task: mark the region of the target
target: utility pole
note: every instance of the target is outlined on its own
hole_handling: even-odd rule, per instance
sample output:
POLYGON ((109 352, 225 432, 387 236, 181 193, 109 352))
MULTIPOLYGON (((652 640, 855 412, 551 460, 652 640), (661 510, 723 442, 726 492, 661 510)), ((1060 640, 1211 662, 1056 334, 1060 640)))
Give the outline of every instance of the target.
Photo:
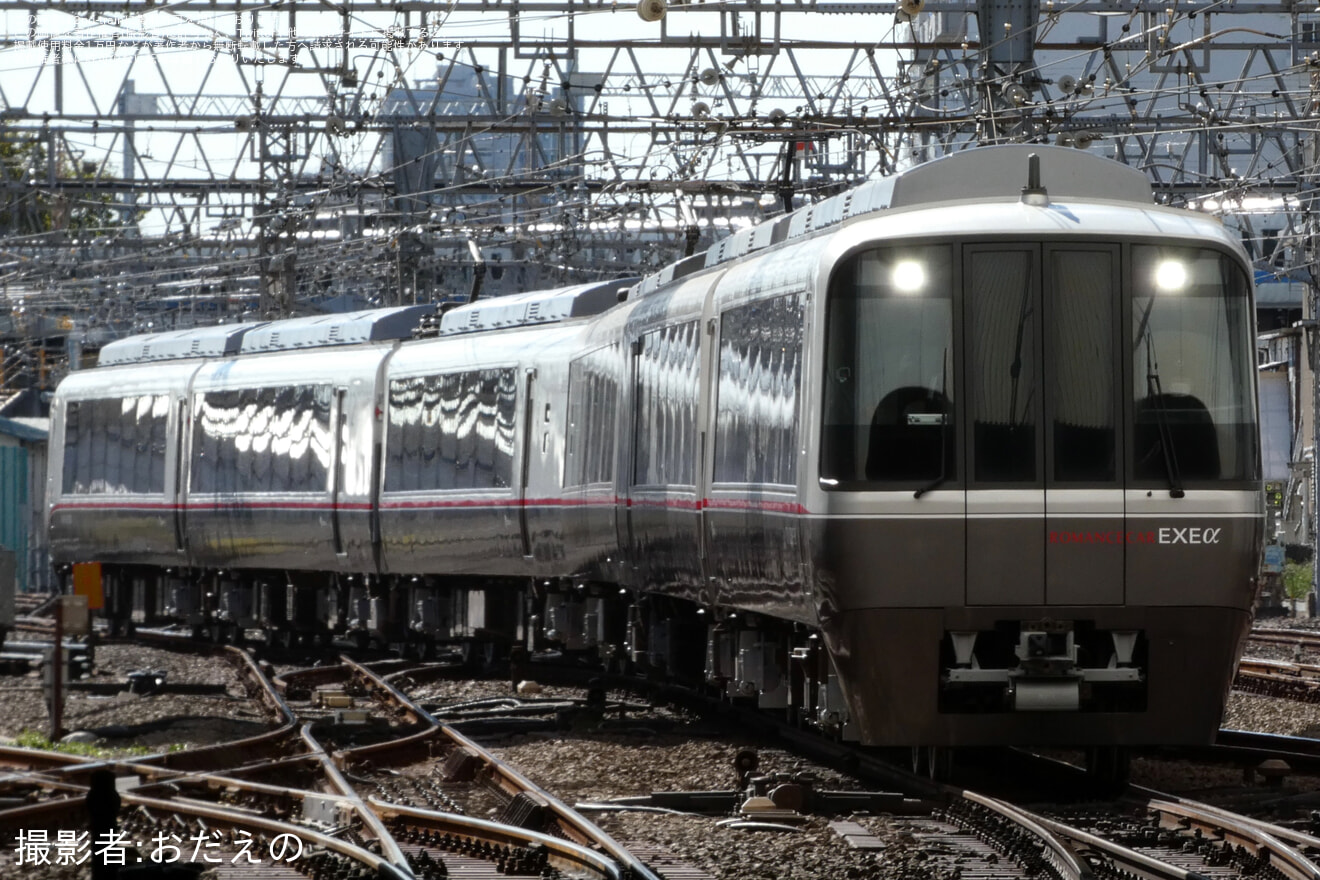
MULTIPOLYGON (((1320 223, 1316 216, 1318 179, 1315 171, 1308 171, 1304 176, 1300 193, 1307 205, 1304 213, 1307 237, 1305 259, 1309 281, 1303 323, 1306 328, 1304 336, 1311 373, 1312 390, 1311 413, 1312 443, 1309 494, 1311 516, 1309 520, 1313 550, 1311 591, 1307 599, 1308 613, 1313 616, 1316 610, 1318 594, 1316 572, 1320 565, 1320 527, 1316 524, 1320 509, 1320 473, 1318 469, 1320 454, 1320 374, 1320 341, 1317 337, 1317 317, 1320 313, 1320 223)), ((1310 116, 1320 110, 1320 70, 1313 69, 1310 75, 1310 97, 1306 113, 1310 116)), ((1313 133, 1304 143, 1305 167, 1313 170, 1320 153, 1320 142, 1313 133)))

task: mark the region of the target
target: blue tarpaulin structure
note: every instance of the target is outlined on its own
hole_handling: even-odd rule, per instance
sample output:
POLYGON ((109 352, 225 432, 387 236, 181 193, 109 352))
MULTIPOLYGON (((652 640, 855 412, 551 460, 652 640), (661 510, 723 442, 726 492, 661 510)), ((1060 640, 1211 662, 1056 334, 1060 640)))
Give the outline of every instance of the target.
POLYGON ((48 430, 39 424, 45 420, 29 419, 17 420, 0 417, 0 546, 15 553, 17 583, 20 589, 44 589, 49 583, 48 558, 40 525, 41 517, 48 430))

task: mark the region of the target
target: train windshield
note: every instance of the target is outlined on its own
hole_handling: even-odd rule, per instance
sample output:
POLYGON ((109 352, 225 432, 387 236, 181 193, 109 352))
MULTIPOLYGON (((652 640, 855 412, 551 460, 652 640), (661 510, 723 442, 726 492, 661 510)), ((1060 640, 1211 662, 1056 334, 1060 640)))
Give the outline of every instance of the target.
POLYGON ((834 274, 829 293, 825 352, 826 372, 823 406, 821 478, 829 486, 881 482, 920 486, 955 479, 956 455, 953 421, 954 378, 953 341, 952 249, 946 245, 872 250, 851 259, 834 274))
POLYGON ((1134 477, 1144 484, 1166 482, 1176 490, 1185 481, 1253 480, 1257 477, 1256 432, 1251 385, 1254 363, 1249 345, 1251 304, 1246 276, 1228 256, 1207 249, 1139 246, 1133 247, 1132 358, 1133 423, 1132 433, 1134 477))
POLYGON ((1255 480, 1258 473, 1249 280, 1232 256, 1207 248, 1119 243, 969 241, 955 245, 907 245, 866 250, 842 262, 829 283, 825 334, 820 479, 830 489, 914 489, 918 495, 947 483, 1000 488, 1033 488, 1131 485, 1135 488, 1167 487, 1177 497, 1185 486, 1255 480))

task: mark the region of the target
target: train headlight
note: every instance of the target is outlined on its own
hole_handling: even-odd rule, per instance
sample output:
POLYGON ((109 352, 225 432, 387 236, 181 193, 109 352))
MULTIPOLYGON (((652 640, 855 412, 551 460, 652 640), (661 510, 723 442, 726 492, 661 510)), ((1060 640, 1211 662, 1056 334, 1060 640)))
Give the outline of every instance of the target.
POLYGON ((1188 282, 1188 275, 1187 268, 1184 263, 1174 260, 1164 260, 1157 265, 1154 278, 1156 287, 1159 291, 1172 293, 1184 291, 1188 282))
POLYGON ((911 294, 920 292, 924 289, 926 282, 926 274, 924 266, 915 260, 902 260, 895 264, 892 273, 891 280, 894 287, 898 292, 911 294))

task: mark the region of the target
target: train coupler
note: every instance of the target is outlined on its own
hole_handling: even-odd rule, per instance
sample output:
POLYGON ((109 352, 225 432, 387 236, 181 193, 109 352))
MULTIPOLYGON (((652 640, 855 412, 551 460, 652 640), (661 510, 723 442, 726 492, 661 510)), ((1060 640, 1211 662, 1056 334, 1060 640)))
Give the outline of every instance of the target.
POLYGON ((941 710, 949 712, 1048 711, 1094 711, 1138 708, 1144 701, 1145 676, 1142 667, 1142 652, 1139 631, 1102 631, 1089 624, 1048 620, 1001 623, 992 631, 948 631, 941 680, 941 710))

